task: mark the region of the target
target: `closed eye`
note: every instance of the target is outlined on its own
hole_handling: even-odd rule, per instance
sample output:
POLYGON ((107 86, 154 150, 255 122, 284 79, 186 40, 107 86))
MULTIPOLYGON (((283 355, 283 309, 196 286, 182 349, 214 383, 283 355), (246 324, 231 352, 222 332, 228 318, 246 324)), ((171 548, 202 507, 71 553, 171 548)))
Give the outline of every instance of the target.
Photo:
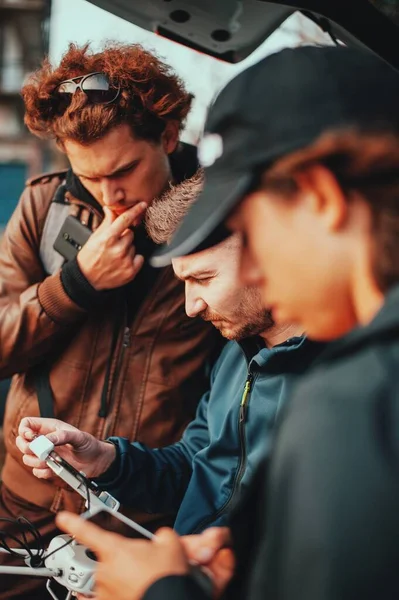
POLYGON ((74 173, 82 182, 85 181, 91 182, 93 183, 100 182, 102 178, 109 179, 117 179, 122 177, 134 171, 140 163, 140 160, 136 160, 125 167, 122 168, 115 172, 108 175, 101 176, 95 177, 90 177, 74 173))
POLYGON ((100 181, 100 179, 98 178, 94 178, 86 177, 82 175, 79 175, 78 178, 83 184, 84 182, 85 181, 95 183, 100 181))
POLYGON ((191 280, 195 283, 200 285, 204 285, 209 282, 213 279, 213 276, 207 276, 209 277, 197 278, 191 278, 191 280))
POLYGON ((135 161, 135 162, 125 168, 122 169, 114 173, 110 176, 114 179, 117 179, 122 177, 126 175, 127 174, 132 173, 137 167, 140 161, 135 161))

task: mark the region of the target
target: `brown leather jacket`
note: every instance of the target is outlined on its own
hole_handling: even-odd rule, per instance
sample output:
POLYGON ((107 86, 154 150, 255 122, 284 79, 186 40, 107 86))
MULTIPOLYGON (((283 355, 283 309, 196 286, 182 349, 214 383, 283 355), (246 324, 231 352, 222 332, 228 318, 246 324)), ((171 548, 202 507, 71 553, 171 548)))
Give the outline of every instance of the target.
MULTIPOLYGON (((108 413, 105 419, 98 416, 116 316, 125 310, 118 295, 112 295, 92 310, 85 311, 72 301, 63 288, 59 272, 47 277, 39 256, 40 240, 48 209, 62 178, 59 173, 35 181, 27 186, 3 236, 0 249, 0 377, 14 376, 7 401, 4 430, 7 455, 2 475, 3 483, 15 494, 32 504, 55 512, 61 508, 80 510, 82 502, 77 494, 64 488, 61 481, 49 482, 37 479, 23 463, 14 442, 21 417, 39 415, 39 407, 32 374, 34 366, 45 360, 51 360, 50 381, 55 401, 55 416, 102 439, 110 435, 122 436, 155 447, 175 442, 194 413, 197 402, 208 385, 205 369, 206 360, 218 342, 214 329, 200 320, 187 318, 184 308, 184 286, 174 276, 171 268, 164 268, 138 310, 130 327, 121 327, 111 366, 107 397, 108 413)), ((93 208, 70 196, 71 205, 93 213, 93 208)))

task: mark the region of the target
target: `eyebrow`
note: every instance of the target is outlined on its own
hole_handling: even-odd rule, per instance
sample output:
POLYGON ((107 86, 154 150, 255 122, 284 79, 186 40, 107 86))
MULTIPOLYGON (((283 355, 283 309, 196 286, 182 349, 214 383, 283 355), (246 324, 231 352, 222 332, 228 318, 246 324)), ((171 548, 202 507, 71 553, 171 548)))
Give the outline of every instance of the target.
POLYGON ((201 270, 184 273, 180 276, 176 274, 176 276, 179 280, 184 281, 188 279, 196 279, 214 276, 216 275, 216 271, 215 270, 211 270, 207 269, 209 270, 201 270))
POLYGON ((141 159, 136 159, 127 164, 119 167, 114 171, 106 175, 99 175, 89 176, 75 172, 76 177, 82 177, 86 179, 96 179, 102 177, 107 178, 111 178, 125 171, 127 171, 135 166, 139 163, 141 159))

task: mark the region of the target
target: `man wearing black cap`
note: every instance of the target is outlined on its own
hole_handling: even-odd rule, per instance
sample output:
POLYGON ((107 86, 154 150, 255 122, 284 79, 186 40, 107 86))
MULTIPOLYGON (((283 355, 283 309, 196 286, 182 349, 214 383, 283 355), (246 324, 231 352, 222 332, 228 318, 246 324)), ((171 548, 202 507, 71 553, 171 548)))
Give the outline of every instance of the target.
MULTIPOLYGON (((230 542, 226 531, 217 552, 204 541, 205 558, 188 553, 210 569, 219 589, 231 578, 235 558, 234 578, 225 592, 225 598, 288 600, 323 600, 396 597, 399 584, 397 540, 399 536, 398 408, 399 330, 398 214, 399 128, 399 76, 371 54, 344 48, 303 48, 276 53, 235 78, 219 96, 210 113, 200 154, 207 173, 204 191, 172 241, 154 257, 153 263, 160 267, 174 257, 192 253, 218 242, 224 236, 223 221, 247 234, 249 255, 262 270, 258 280, 263 290, 267 288, 275 319, 297 320, 316 339, 333 339, 357 329, 335 344, 320 361, 320 365, 300 383, 279 426, 270 467, 260 464, 249 493, 237 508, 231 520, 233 554, 221 546, 230 542), (239 214, 231 215, 241 201, 239 214)), ((174 533, 162 530, 155 543, 124 541, 123 556, 131 565, 128 596, 114 593, 114 599, 206 598, 191 576, 185 552, 190 550, 190 542, 181 542, 174 533)), ((57 523, 100 553, 99 582, 112 562, 101 550, 102 533, 65 515, 57 523)))

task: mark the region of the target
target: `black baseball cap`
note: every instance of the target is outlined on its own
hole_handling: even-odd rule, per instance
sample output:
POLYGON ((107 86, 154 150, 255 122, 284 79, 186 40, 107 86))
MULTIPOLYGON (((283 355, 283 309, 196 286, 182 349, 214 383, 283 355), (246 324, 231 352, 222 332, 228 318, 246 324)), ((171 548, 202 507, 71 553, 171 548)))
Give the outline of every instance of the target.
POLYGON ((159 248, 151 259, 151 265, 159 267, 169 264, 172 258, 194 253, 220 242, 227 234, 222 224, 253 184, 255 174, 285 155, 309 145, 327 131, 350 127, 363 130, 399 132, 399 74, 393 68, 369 51, 345 47, 326 47, 305 46, 284 50, 269 56, 240 74, 227 84, 210 109, 203 138, 199 146, 199 158, 205 169, 205 181, 203 190, 185 217, 170 243, 159 248))

